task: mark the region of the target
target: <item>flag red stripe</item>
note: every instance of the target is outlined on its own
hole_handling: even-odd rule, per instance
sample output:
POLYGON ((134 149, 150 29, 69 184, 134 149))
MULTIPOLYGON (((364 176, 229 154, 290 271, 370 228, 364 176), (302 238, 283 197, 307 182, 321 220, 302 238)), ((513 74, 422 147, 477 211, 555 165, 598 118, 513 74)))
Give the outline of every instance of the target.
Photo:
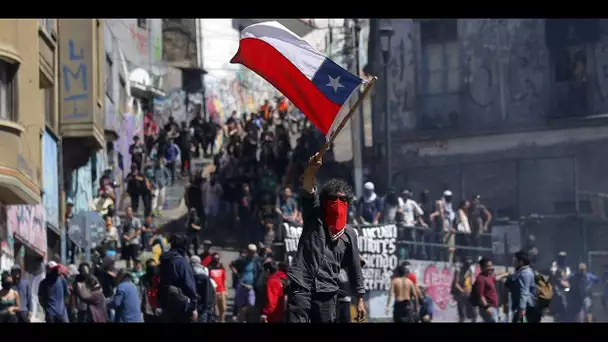
POLYGON ((230 62, 242 64, 265 79, 284 95, 299 109, 308 117, 310 121, 326 135, 330 128, 341 107, 324 96, 320 90, 289 60, 270 44, 262 40, 254 38, 245 38, 240 40, 239 50, 230 62))

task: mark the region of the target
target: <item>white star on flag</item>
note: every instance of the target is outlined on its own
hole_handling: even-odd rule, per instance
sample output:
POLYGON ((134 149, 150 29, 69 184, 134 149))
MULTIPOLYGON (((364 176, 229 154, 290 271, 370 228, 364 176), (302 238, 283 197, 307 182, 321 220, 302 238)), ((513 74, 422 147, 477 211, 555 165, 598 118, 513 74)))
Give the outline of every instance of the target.
POLYGON ((338 88, 344 87, 343 85, 339 83, 340 79, 340 76, 333 78, 332 76, 328 75, 328 76, 330 80, 328 84, 325 85, 331 87, 332 87, 335 93, 336 93, 338 88))

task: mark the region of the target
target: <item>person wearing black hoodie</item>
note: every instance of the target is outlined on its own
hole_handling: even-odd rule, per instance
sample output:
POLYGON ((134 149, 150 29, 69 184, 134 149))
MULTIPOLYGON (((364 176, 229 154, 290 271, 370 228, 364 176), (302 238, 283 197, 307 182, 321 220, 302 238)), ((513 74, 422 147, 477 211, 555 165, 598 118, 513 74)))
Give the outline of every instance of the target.
POLYGON ((159 303, 162 309, 162 322, 195 322, 198 320, 196 283, 193 270, 186 257, 187 241, 186 237, 182 234, 173 234, 170 239, 171 250, 163 253, 160 258, 159 273, 160 280, 158 294, 159 303))

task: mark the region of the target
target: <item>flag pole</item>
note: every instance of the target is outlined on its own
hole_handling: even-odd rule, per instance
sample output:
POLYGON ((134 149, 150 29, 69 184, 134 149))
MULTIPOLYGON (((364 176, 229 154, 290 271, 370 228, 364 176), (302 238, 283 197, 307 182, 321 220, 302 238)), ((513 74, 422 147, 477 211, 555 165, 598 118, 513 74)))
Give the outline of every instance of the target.
POLYGON ((340 123, 335 131, 331 135, 325 144, 324 144, 319 152, 319 157, 322 157, 324 153, 328 150, 330 146, 352 116, 356 111, 363 101, 368 95, 371 89, 377 79, 378 79, 375 75, 368 84, 363 92, 359 97, 348 113, 340 123))

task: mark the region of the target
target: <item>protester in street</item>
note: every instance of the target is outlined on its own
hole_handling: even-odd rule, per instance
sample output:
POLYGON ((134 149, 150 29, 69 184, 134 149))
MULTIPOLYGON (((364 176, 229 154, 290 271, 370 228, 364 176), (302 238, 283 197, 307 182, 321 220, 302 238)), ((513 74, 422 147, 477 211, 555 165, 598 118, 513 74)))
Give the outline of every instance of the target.
POLYGON ((198 256, 202 259, 201 264, 206 267, 208 267, 212 261, 212 253, 211 249, 213 245, 212 241, 208 240, 204 240, 203 243, 203 252, 198 256))
MULTIPOLYGON (((456 238, 456 244, 460 246, 472 247, 472 239, 471 230, 469 225, 468 210, 470 206, 470 202, 466 200, 462 200, 459 204, 456 216, 456 224, 457 230, 460 234, 456 238)), ((460 255, 461 259, 464 258, 472 258, 480 252, 468 250, 461 251, 460 255)), ((446 204, 444 202, 444 207, 446 204)))
POLYGON ((129 152, 131 155, 131 159, 132 163, 134 163, 137 169, 138 170, 142 170, 142 168, 145 156, 145 149, 143 144, 140 140, 140 136, 134 136, 133 139, 133 143, 129 148, 129 152))
POLYGON ((139 282, 139 291, 141 302, 141 310, 143 314, 144 323, 156 323, 160 322, 161 313, 162 313, 158 300, 158 288, 160 280, 158 273, 158 268, 154 259, 148 259, 146 262, 146 267, 144 275, 141 276, 139 282))
POLYGON ((125 221, 123 225, 123 240, 122 247, 123 245, 122 257, 126 262, 126 267, 131 269, 132 261, 138 260, 141 247, 141 228, 142 228, 140 220, 134 216, 134 212, 131 207, 127 207, 125 221))
POLYGON ((409 254, 410 258, 424 259, 428 256, 428 252, 426 252, 425 247, 418 244, 420 242, 425 242, 424 238, 427 234, 420 232, 415 228, 419 226, 426 227, 426 225, 422 219, 424 213, 417 203, 417 202, 412 199, 413 195, 412 190, 407 189, 402 192, 403 199, 399 198, 400 210, 403 214, 403 218, 404 226, 409 233, 407 237, 414 243, 409 246, 410 253, 409 254))
POLYGON ((150 243, 152 238, 157 230, 156 226, 153 222, 152 216, 148 216, 144 218, 144 223, 141 229, 141 251, 151 251, 152 248, 150 243))
POLYGON ((181 159, 181 166, 180 170, 183 177, 190 176, 191 162, 191 156, 193 151, 190 150, 190 146, 192 141, 191 132, 190 128, 187 127, 187 123, 185 121, 181 123, 181 127, 177 144, 179 147, 181 159))
POLYGON ((569 311, 571 311, 574 317, 572 321, 582 323, 589 323, 593 322, 592 290, 593 286, 599 283, 600 279, 592 273, 587 270, 587 265, 584 263, 580 263, 578 267, 578 271, 570 276, 568 283, 570 284, 569 299, 569 311))
POLYGON ((387 298, 386 313, 388 315, 390 311, 390 305, 393 304, 393 322, 398 323, 411 323, 415 322, 415 316, 418 298, 417 295, 416 285, 408 278, 409 271, 406 264, 402 264, 397 270, 397 276, 391 280, 391 287, 387 298), (394 304, 392 301, 394 296, 394 304))
POLYGON ((157 216, 161 216, 162 212, 166 199, 166 188, 169 184, 171 175, 167 168, 165 167, 163 157, 153 163, 155 163, 151 180, 151 184, 153 188, 152 207, 152 211, 153 215, 157 216))
POLYGON ((2 288, 0 291, 0 323, 19 323, 19 313, 21 305, 20 295, 19 295, 18 291, 14 289, 14 280, 12 276, 7 272, 2 274, 1 280, 1 284, 2 288))
POLYGON ((277 199, 276 208, 278 214, 281 215, 284 221, 294 224, 298 224, 298 225, 302 223, 301 219, 301 215, 298 209, 298 205, 289 187, 285 187, 282 195, 277 199))
POLYGON ((103 216, 107 215, 110 208, 114 206, 114 201, 108 194, 105 189, 100 189, 98 192, 98 196, 92 201, 90 206, 91 210, 95 211, 99 213, 103 216))
POLYGON ((239 276, 239 286, 236 292, 234 305, 236 306, 238 313, 238 318, 241 322, 245 322, 250 309, 255 308, 256 299, 254 286, 258 283, 258 278, 261 274, 262 270, 261 260, 256 256, 257 246, 253 244, 249 244, 247 250, 247 254, 245 257, 241 258, 231 265, 232 271, 239 276))
POLYGON ((173 234, 170 239, 171 249, 161 255, 159 269, 159 274, 160 280, 158 297, 163 313, 162 322, 194 322, 198 321, 196 284, 193 271, 189 262, 186 258, 187 240, 184 234, 173 234))
POLYGON ((526 323, 539 323, 541 319, 541 313, 536 307, 536 286, 534 273, 530 266, 529 258, 526 252, 520 251, 516 253, 515 252, 514 263, 516 270, 514 277, 513 285, 510 289, 512 296, 512 309, 514 313, 513 319, 513 323, 523 323, 525 317, 526 323))
POLYGON ((223 265, 220 261, 220 257, 219 253, 213 253, 211 256, 211 261, 208 266, 210 278, 215 282, 216 286, 215 290, 216 306, 217 312, 218 322, 224 322, 225 318, 225 314, 227 309, 227 299, 226 276, 226 272, 223 265))
POLYGON ((47 266, 47 273, 45 279, 40 283, 38 293, 39 300, 45 312, 45 319, 47 323, 67 323, 69 322, 66 304, 66 298, 70 295, 67 282, 63 277, 59 275, 59 265, 54 261, 50 261, 47 266))
POLYGON ((113 225, 114 221, 112 217, 107 214, 104 218, 106 226, 105 235, 102 241, 103 250, 107 252, 108 251, 112 251, 116 252, 118 250, 120 238, 117 228, 113 225))
POLYGON ((187 252, 189 256, 196 255, 198 251, 200 245, 199 240, 199 235, 201 231, 201 223, 195 208, 191 208, 186 219, 186 227, 187 247, 187 252), (192 247, 192 253, 190 251, 192 247))
POLYGON ((260 318, 261 322, 266 323, 277 323, 284 322, 285 318, 285 307, 286 295, 285 290, 287 279, 287 275, 279 269, 277 264, 273 261, 270 261, 263 264, 264 271, 268 273, 269 277, 266 284, 266 304, 262 310, 262 314, 260 318))
POLYGON ((336 179, 329 180, 319 191, 315 188, 316 174, 322 163, 322 154, 315 154, 310 160, 302 178, 301 204, 304 225, 297 253, 288 272, 291 290, 288 302, 288 322, 334 322, 336 315, 336 298, 339 287, 338 277, 341 266, 347 269, 351 284, 356 289, 358 320, 363 320, 366 314, 363 299, 365 292, 356 235, 353 229, 346 226, 348 202, 352 197, 352 190, 344 181, 336 179))
POLYGON ((13 289, 19 293, 20 305, 20 309, 18 317, 20 322, 30 322, 32 318, 33 308, 32 291, 30 283, 26 280, 22 279, 22 271, 20 266, 16 265, 11 268, 11 274, 13 281, 13 289))
POLYGON ((134 212, 138 212, 140 202, 140 198, 143 202, 144 208, 144 215, 149 215, 151 210, 151 203, 148 203, 150 189, 148 188, 148 184, 144 175, 140 171, 136 164, 131 165, 131 172, 127 176, 125 180, 127 187, 124 193, 129 195, 131 202, 131 206, 134 212))
POLYGON ((472 289, 474 273, 472 269, 473 262, 471 258, 465 258, 461 266, 455 270, 453 278, 451 293, 457 305, 458 319, 459 323, 463 323, 468 319, 475 323, 477 319, 477 315, 476 308, 470 303, 470 297, 472 289))
POLYGON ((80 298, 83 296, 89 296, 88 290, 85 286, 85 281, 91 276, 90 265, 87 263, 81 263, 78 268, 78 273, 75 277, 73 282, 71 282, 72 286, 71 304, 72 312, 76 311, 73 315, 77 323, 84 323, 86 318, 87 312, 87 303, 80 298), (82 290, 85 293, 81 293, 82 290))
POLYGON ((125 269, 122 269, 118 272, 117 277, 119 283, 116 288, 116 292, 108 305, 109 308, 115 310, 115 316, 114 321, 118 323, 143 323, 143 318, 140 306, 140 302, 138 289, 133 283, 133 275, 125 269))
POLYGON ((211 279, 209 276, 208 271, 201 263, 200 257, 193 255, 190 259, 190 263, 193 269, 196 286, 196 290, 198 297, 198 307, 197 305, 198 319, 198 323, 213 323, 215 320, 215 315, 216 293, 211 279))
MULTIPOLYGON (((351 308, 352 298, 351 294, 352 288, 349 281, 349 277, 345 269, 341 269, 339 276, 339 289, 337 294, 336 319, 336 323, 351 323, 352 321, 351 308)), ((361 267, 365 267, 365 260, 360 256, 361 267)))
POLYGON ((140 279, 145 273, 141 260, 137 259, 134 263, 133 268, 129 271, 131 274, 131 278, 134 285, 139 286, 139 283, 140 279))
POLYGON ((494 275, 494 270, 492 261, 483 257, 479 262, 480 268, 480 273, 475 280, 474 288, 476 289, 476 293, 471 293, 471 295, 476 297, 475 301, 479 306, 479 314, 484 322, 489 323, 499 323, 499 309, 498 311, 499 304, 498 293, 496 287, 496 282, 500 279, 494 275))
POLYGON ((434 305, 433 298, 428 294, 427 287, 421 283, 418 287, 419 291, 422 295, 421 305, 418 317, 419 315, 420 322, 424 323, 428 323, 432 322, 434 314, 435 308, 434 310, 434 305))
POLYGON ((94 276, 89 276, 82 282, 77 284, 78 287, 74 289, 80 301, 86 305, 83 313, 80 318, 83 323, 107 323, 108 321, 106 304, 106 300, 99 282, 94 276))
POLYGON ((380 218, 382 213, 382 201, 380 197, 375 193, 375 188, 373 182, 368 182, 364 184, 364 194, 359 198, 358 203, 358 222, 365 224, 378 224, 380 218))
POLYGON ((475 247, 482 247, 482 234, 487 233, 492 219, 492 215, 488 209, 481 202, 481 195, 474 195, 470 202, 470 206, 468 210, 468 218, 470 223, 470 227, 472 234, 472 245, 475 247))
POLYGON ((165 167, 169 170, 170 176, 170 184, 172 187, 175 183, 176 172, 177 162, 180 158, 180 152, 179 147, 175 144, 174 139, 169 139, 167 148, 164 154, 165 163, 165 167))

